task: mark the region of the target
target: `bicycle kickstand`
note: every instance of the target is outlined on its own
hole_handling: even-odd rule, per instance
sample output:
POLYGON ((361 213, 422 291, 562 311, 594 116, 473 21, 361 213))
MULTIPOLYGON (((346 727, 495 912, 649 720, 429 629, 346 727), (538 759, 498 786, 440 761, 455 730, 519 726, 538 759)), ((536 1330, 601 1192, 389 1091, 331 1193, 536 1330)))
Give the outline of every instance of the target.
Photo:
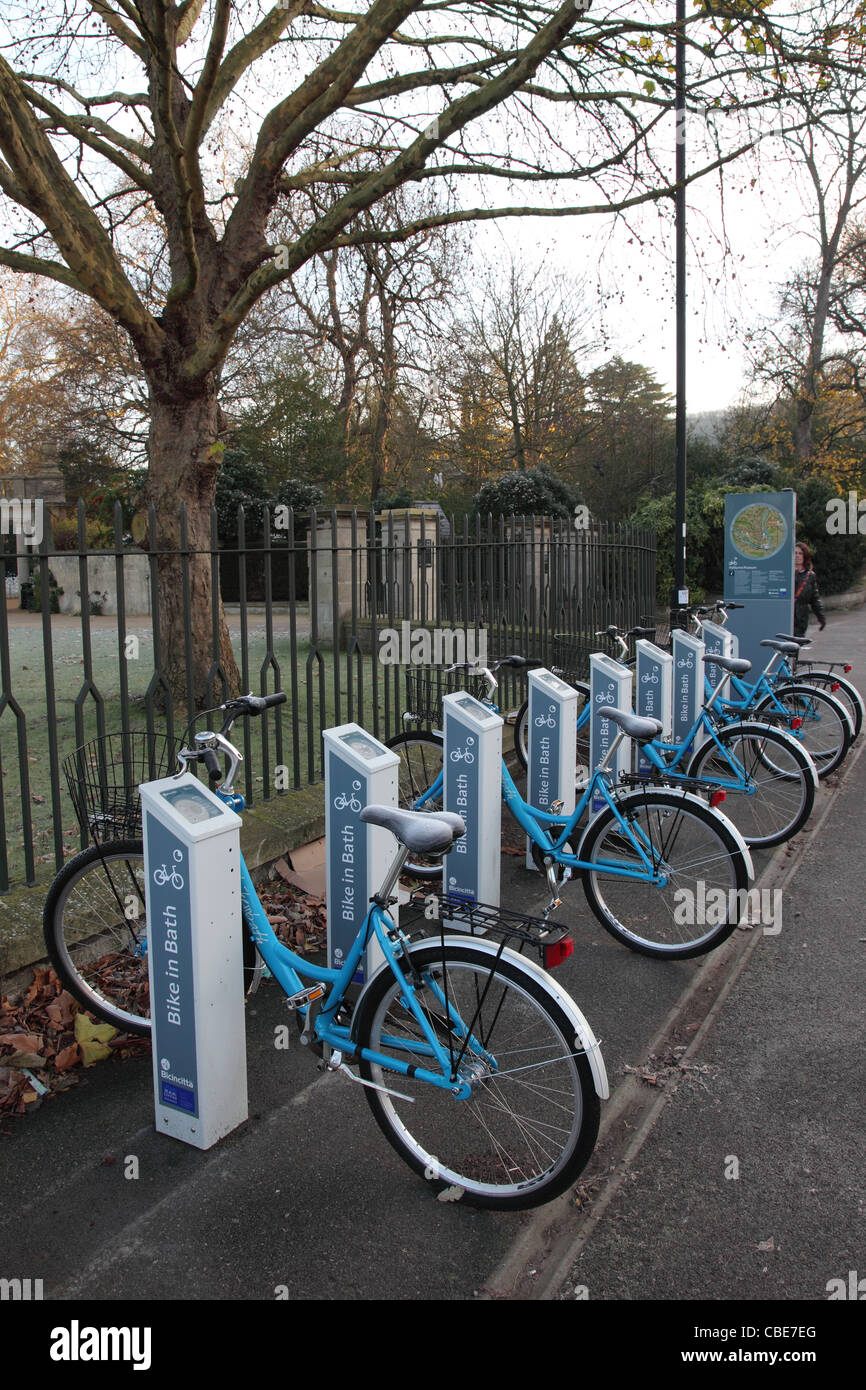
POLYGON ((333 1050, 328 1058, 318 1064, 319 1070, 335 1072, 340 1072, 348 1077, 353 1082, 409 1102, 413 1104, 415 1098, 390 1088, 374 1083, 355 1074, 344 1061, 342 1052, 338 1050, 333 1050))

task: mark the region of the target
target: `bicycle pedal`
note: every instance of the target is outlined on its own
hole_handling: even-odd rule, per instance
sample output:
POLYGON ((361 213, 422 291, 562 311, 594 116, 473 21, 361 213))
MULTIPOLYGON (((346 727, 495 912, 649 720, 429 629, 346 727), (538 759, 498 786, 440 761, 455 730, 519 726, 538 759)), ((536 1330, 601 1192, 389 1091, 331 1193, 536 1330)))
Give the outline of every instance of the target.
POLYGON ((313 1002, 322 998, 326 992, 326 986, 322 984, 317 984, 306 988, 290 996, 286 996, 286 1007, 293 1011, 307 1006, 313 1002))

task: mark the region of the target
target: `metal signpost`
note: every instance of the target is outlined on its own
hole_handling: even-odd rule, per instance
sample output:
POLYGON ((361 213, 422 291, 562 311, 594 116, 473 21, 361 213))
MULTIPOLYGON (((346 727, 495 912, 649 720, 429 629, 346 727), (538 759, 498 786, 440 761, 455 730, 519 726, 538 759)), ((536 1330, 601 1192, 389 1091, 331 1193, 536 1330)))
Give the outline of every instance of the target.
MULTIPOLYGON (((672 655, 643 638, 635 643, 637 661, 636 666, 635 713, 640 716, 660 720, 663 726, 661 737, 663 741, 670 742, 672 734, 672 655)), ((640 771, 649 770, 653 765, 639 752, 638 767, 640 771)))
MULTIPOLYGON (((560 803, 564 818, 574 810, 576 802, 576 745, 577 691, 544 668, 528 671, 528 737, 527 800, 532 807, 551 813, 555 803, 560 803)), ((531 842, 527 836, 526 867, 536 868, 531 851, 531 842)))
POLYGON ((141 784, 156 1124, 157 1130, 204 1150, 248 1118, 243 970, 239 832, 242 820, 190 773, 141 784))
MULTIPOLYGON (((371 897, 379 889, 398 849, 393 836, 384 828, 366 824, 359 819, 362 808, 373 803, 397 807, 399 757, 355 723, 324 730, 325 766, 327 924, 327 957, 329 968, 340 969, 366 915, 371 897)), ((362 983, 384 960, 377 943, 372 943, 366 954, 366 961, 355 974, 354 981, 362 983)), ((396 905, 391 910, 396 922, 396 905)))
POLYGON ((705 645, 703 641, 677 628, 673 633, 672 669, 673 687, 672 730, 672 742, 678 744, 684 741, 696 720, 704 702, 704 661, 705 645))
MULTIPOLYGON (((599 706, 608 705, 632 711, 632 671, 605 654, 595 653, 590 655, 590 684, 591 698, 590 733, 590 775, 607 753, 614 740, 621 731, 617 725, 595 714, 599 706)), ((618 748, 611 771, 614 781, 618 782, 620 773, 631 771, 631 739, 623 739, 618 748)), ((591 811, 598 811, 606 804, 601 797, 594 796, 591 811)))
POLYGON ((443 695, 444 750, 444 809, 460 815, 466 827, 466 834, 457 840, 444 862, 443 886, 449 894, 466 900, 499 906, 500 891, 502 718, 469 694, 457 692, 443 695))
POLYGON ((771 653, 760 645, 761 640, 781 632, 792 632, 794 604, 794 559, 796 512, 796 493, 787 490, 779 493, 733 494, 725 498, 724 598, 728 602, 742 603, 745 607, 730 612, 729 626, 739 639, 739 655, 752 663, 754 676, 765 667, 771 653))

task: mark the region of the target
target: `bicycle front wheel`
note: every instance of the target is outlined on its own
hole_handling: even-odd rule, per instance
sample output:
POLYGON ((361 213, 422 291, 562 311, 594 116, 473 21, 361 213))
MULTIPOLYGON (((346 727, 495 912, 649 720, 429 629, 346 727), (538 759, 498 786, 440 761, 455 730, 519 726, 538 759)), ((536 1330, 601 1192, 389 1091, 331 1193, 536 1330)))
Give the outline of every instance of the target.
POLYGON ((815 796, 815 769, 808 754, 796 740, 776 729, 754 725, 732 725, 716 730, 721 749, 712 739, 699 748, 688 769, 688 776, 709 781, 717 780, 729 783, 735 778, 737 764, 744 770, 745 782, 739 789, 727 787, 724 809, 751 848, 769 848, 784 842, 802 829, 812 812, 815 796))
MULTIPOLYGON (((123 1032, 151 1035, 148 965, 148 934, 143 843, 140 839, 91 845, 66 863, 51 884, 43 912, 44 939, 48 956, 63 986, 87 1011, 123 1032)), ((245 991, 256 982, 257 951, 248 931, 242 933, 245 991)))
POLYGON ((85 1009, 119 1030, 144 1035, 150 1034, 150 1014, 147 951, 148 945, 143 848, 141 839, 90 846, 65 864, 50 886, 43 914, 44 938, 48 956, 62 984, 85 1009))
MULTIPOLYGON (((409 1097, 364 1089, 379 1128, 404 1161, 431 1184, 442 1200, 460 1200, 473 1206, 504 1209, 530 1208, 552 1199, 576 1181, 592 1154, 598 1134, 600 1107, 589 1064, 565 1012, 544 980, 517 962, 496 958, 470 945, 429 943, 411 948, 411 961, 420 978, 415 992, 429 1026, 453 1059, 455 1080, 469 1080, 472 1092, 468 1099, 361 1059, 361 1077, 409 1097), (472 1034, 470 1043, 460 1057, 466 1029, 472 1034)), ((387 969, 374 977, 357 1006, 356 1036, 359 1046, 415 1064, 431 1050, 419 1023, 402 1002, 403 987, 387 969)))
POLYGON ((594 867, 584 871, 584 889, 591 910, 610 934, 634 951, 659 958, 684 959, 703 954, 721 944, 738 924, 742 903, 740 893, 748 886, 749 866, 735 834, 724 818, 711 808, 682 792, 662 789, 628 794, 616 802, 629 830, 625 832, 610 807, 605 807, 589 825, 578 849, 578 857, 594 867), (655 881, 650 881, 637 843, 653 867, 655 881))
MULTIPOLYGON (((397 753, 400 759, 398 771, 398 795, 400 808, 409 810, 438 811, 443 810, 443 741, 441 736, 423 732, 398 734, 388 742, 387 746, 397 753)), ((441 881, 443 871, 442 856, 426 857, 413 853, 405 866, 405 874, 421 881, 441 881)))
POLYGON ((755 713, 758 718, 772 718, 781 714, 792 733, 802 744, 813 759, 819 778, 826 778, 842 763, 850 748, 852 736, 852 726, 843 707, 835 697, 816 686, 800 684, 779 685, 771 695, 766 696, 756 705, 755 713))

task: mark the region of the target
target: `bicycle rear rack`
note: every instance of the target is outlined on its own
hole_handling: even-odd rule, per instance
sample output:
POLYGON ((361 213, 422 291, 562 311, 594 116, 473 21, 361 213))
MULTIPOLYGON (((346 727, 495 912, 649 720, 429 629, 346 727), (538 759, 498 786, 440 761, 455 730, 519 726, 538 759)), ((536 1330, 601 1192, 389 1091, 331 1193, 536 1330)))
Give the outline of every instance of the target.
MULTIPOLYGON (((483 903, 473 902, 445 893, 429 893, 419 890, 411 896, 407 906, 421 910, 426 917, 429 910, 434 909, 429 920, 433 918, 455 924, 458 930, 468 930, 469 934, 500 937, 504 946, 517 943, 521 951, 528 946, 537 951, 543 963, 551 966, 550 951, 572 937, 570 928, 552 924, 547 920, 483 903)), ((569 953, 563 952, 561 958, 569 953)))

